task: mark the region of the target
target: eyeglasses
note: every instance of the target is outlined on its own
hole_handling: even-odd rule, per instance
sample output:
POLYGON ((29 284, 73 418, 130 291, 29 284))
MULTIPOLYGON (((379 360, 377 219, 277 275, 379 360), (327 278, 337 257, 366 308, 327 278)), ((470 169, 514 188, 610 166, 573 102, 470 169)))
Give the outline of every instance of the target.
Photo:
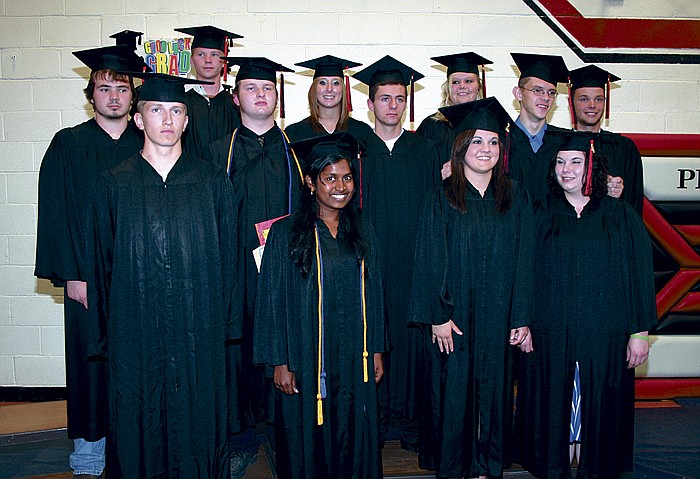
POLYGON ((539 97, 547 96, 550 98, 555 98, 558 94, 558 93, 555 89, 545 90, 540 87, 536 87, 531 89, 523 87, 519 87, 520 89, 527 90, 539 97))

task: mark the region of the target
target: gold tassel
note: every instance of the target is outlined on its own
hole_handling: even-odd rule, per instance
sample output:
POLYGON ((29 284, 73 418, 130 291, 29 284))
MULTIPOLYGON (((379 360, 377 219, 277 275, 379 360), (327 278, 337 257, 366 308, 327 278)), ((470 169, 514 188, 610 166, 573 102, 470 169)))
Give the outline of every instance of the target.
POLYGON ((366 306, 365 283, 365 263, 363 258, 360 265, 361 269, 361 283, 362 305, 363 327, 363 358, 364 380, 365 383, 369 381, 368 369, 368 365, 367 336, 367 327, 366 306))
POLYGON ((364 382, 367 383, 369 379, 368 372, 368 352, 364 350, 363 354, 363 358, 364 378, 364 382))
POLYGON ((318 296, 318 302, 317 306, 318 316, 318 332, 319 336, 318 341, 318 355, 317 359, 318 363, 317 391, 317 424, 322 426, 323 422, 322 402, 321 385, 322 351, 323 341, 322 343, 323 328, 322 305, 323 301, 322 290, 323 286, 321 282, 320 243, 318 232, 318 228, 316 225, 315 230, 316 256, 317 268, 318 296))
POLYGON ((323 419, 322 402, 321 393, 317 394, 317 423, 319 426, 323 424, 323 419))

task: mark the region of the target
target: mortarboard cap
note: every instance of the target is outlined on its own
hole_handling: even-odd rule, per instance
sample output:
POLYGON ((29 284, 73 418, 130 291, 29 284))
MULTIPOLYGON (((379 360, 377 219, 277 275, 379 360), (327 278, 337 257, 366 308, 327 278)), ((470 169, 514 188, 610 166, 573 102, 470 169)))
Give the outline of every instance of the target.
POLYGON ((354 78, 366 84, 371 88, 378 83, 399 83, 407 86, 413 81, 421 80, 425 76, 410 67, 387 55, 354 75, 354 78))
POLYGON ((147 67, 142 58, 135 53, 130 47, 122 45, 109 46, 72 52, 76 57, 93 71, 102 70, 129 71, 136 71, 141 72, 147 67))
POLYGON ((193 49, 198 47, 216 49, 223 51, 226 55, 229 47, 233 46, 233 39, 238 38, 243 38, 243 36, 209 25, 204 26, 180 28, 173 29, 177 32, 184 33, 194 37, 191 47, 193 49))
POLYGON ((294 71, 282 65, 264 57, 222 57, 231 65, 238 65, 239 69, 236 75, 235 83, 245 79, 267 80, 276 83, 276 72, 292 72, 294 71))
POLYGON ((116 45, 120 45, 125 46, 132 48, 132 50, 136 51, 137 39, 140 46, 142 40, 143 32, 139 32, 130 30, 124 30, 111 35, 110 34, 110 38, 114 38, 116 45))
POLYGON ((187 84, 214 84, 213 82, 203 81, 159 73, 152 73, 126 72, 121 73, 143 79, 137 101, 148 101, 171 102, 187 103, 187 98, 184 86, 187 84))
POLYGON ((510 116, 494 96, 484 99, 457 105, 439 108, 439 110, 448 120, 457 134, 463 131, 480 129, 488 131, 501 133, 505 130, 507 125, 513 122, 510 116))
POLYGON ((459 72, 479 74, 479 66, 481 65, 492 64, 493 62, 473 52, 467 52, 463 53, 453 54, 443 56, 431 57, 431 59, 447 67, 447 76, 449 77, 452 73, 459 72))
POLYGON ((431 59, 447 67, 447 77, 457 72, 470 73, 479 76, 479 66, 482 66, 481 74, 482 78, 482 97, 486 96, 485 73, 483 66, 487 64, 492 64, 493 62, 473 52, 467 52, 463 53, 453 54, 443 56, 431 57, 431 59))
POLYGON ((570 82, 572 91, 584 87, 591 87, 606 88, 610 82, 614 82, 620 80, 621 78, 595 65, 588 65, 583 67, 576 69, 570 71, 570 82))
POLYGON ((359 147, 358 141, 348 132, 335 132, 335 133, 313 137, 293 142, 289 145, 294 151, 304 162, 307 167, 317 159, 332 154, 339 154, 351 161, 356 158, 359 147))
POLYGON ((345 69, 361 66, 361 64, 330 55, 326 55, 321 57, 297 63, 295 65, 311 69, 315 71, 313 77, 316 78, 321 76, 336 77, 343 77, 345 69))
POLYGON ((566 83, 568 80, 568 70, 561 56, 550 55, 515 53, 510 53, 520 71, 520 78, 535 77, 555 85, 558 83, 566 83))
POLYGON ((575 131, 567 131, 560 134, 561 139, 558 151, 578 151, 589 152, 591 141, 594 140, 594 134, 589 132, 575 131))

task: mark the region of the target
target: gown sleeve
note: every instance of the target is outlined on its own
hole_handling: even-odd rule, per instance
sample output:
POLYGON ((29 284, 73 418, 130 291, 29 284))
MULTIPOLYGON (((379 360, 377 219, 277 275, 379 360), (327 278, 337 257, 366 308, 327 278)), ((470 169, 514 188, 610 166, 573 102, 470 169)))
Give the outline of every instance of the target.
POLYGON ((442 184, 436 186, 428 197, 420 216, 416 239, 415 258, 409 305, 408 323, 418 323, 436 325, 445 323, 451 319, 454 308, 453 300, 447 284, 448 249, 445 216, 445 204, 442 184))
POLYGON ((291 275, 298 274, 289 253, 287 231, 276 222, 272 226, 269 232, 262 261, 261 270, 258 279, 256 302, 256 320, 254 326, 254 363, 275 366, 290 363, 289 353, 287 347, 287 338, 291 336, 288 328, 290 311, 286 300, 290 286, 289 282, 296 280, 291 275))
POLYGON ((106 338, 109 309, 109 296, 112 272, 114 245, 115 226, 112 221, 113 215, 110 193, 110 189, 102 175, 97 181, 94 187, 92 198, 87 241, 87 264, 89 319, 89 333, 88 356, 98 356, 107 354, 107 347, 106 338))
POLYGON ((650 238, 640 215, 636 213, 633 207, 624 201, 619 201, 619 221, 626 234, 622 239, 622 245, 626 250, 627 261, 622 262, 623 266, 628 268, 626 281, 628 298, 628 306, 630 310, 628 332, 630 334, 651 329, 658 321, 656 309, 653 262, 650 238))
POLYGON ((67 180, 67 172, 66 156, 70 154, 71 133, 65 130, 58 133, 52 140, 42 160, 39 175, 39 188, 37 242, 35 276, 48 279, 56 286, 64 286, 67 280, 81 280, 77 258, 73 249, 69 224, 67 180))
POLYGON ((518 237, 518 250, 515 267, 515 280, 513 288, 513 299, 511 307, 511 329, 530 325, 534 317, 534 273, 534 225, 533 210, 527 192, 518 185, 514 185, 516 199, 513 206, 520 209, 520 221, 518 237))
POLYGON ((240 276, 235 272, 240 271, 238 263, 236 226, 237 222, 237 211, 234 205, 234 197, 233 186, 223 172, 219 171, 214 180, 217 199, 217 208, 220 248, 220 258, 224 290, 224 307, 227 314, 226 340, 233 340, 242 337, 242 317, 244 298, 243 282, 240 276))

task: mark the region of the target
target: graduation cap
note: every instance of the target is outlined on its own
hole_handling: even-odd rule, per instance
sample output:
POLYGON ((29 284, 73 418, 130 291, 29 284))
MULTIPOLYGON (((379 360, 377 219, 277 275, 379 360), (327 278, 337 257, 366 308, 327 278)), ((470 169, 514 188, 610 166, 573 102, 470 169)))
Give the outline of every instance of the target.
POLYGON ((138 97, 137 101, 150 101, 187 103, 187 98, 184 86, 187 84, 206 84, 211 85, 215 83, 159 73, 123 72, 119 72, 124 74, 144 79, 138 97))
POLYGON ((473 52, 464 52, 455 54, 433 57, 431 59, 447 67, 447 78, 455 72, 472 73, 479 76, 479 66, 482 66, 481 70, 482 98, 486 98, 485 73, 483 66, 487 64, 492 64, 493 62, 473 52))
POLYGON ((505 131, 507 126, 512 123, 512 119, 500 103, 494 96, 489 98, 478 100, 472 102, 439 108, 439 110, 448 120, 457 134, 463 131, 480 129, 499 133, 505 131))
POLYGON ((593 157, 595 153, 594 142, 594 135, 590 132, 584 132, 568 131, 561 134, 561 142, 558 151, 582 151, 586 156, 587 160, 586 171, 586 175, 583 194, 589 196, 592 191, 592 183, 593 157))
POLYGON ((610 105, 610 93, 611 83, 620 80, 621 78, 595 65, 588 65, 583 67, 570 71, 569 78, 569 94, 570 110, 572 117, 572 122, 575 129, 577 124, 575 114, 573 107, 573 97, 572 92, 577 89, 586 87, 601 88, 605 90, 606 105, 605 106, 605 120, 609 119, 610 105))
POLYGON ((568 70, 561 56, 535 54, 511 53, 512 57, 520 71, 520 78, 535 77, 555 85, 558 83, 566 83, 568 79, 568 70))
POLYGON ((396 83, 410 86, 410 121, 414 122, 414 82, 421 79, 425 76, 414 69, 387 55, 354 75, 354 78, 368 85, 370 89, 374 86, 380 83, 396 83))
POLYGON ((349 77, 344 75, 344 71, 349 68, 361 66, 361 64, 330 55, 326 55, 321 57, 306 61, 297 63, 294 65, 308 68, 314 70, 314 79, 322 76, 333 77, 344 77, 345 83, 345 88, 346 100, 348 111, 352 111, 352 107, 350 91, 349 77))
POLYGON ((127 29, 110 35, 110 38, 114 38, 116 45, 119 45, 131 47, 134 51, 136 50, 137 40, 138 38, 138 44, 140 45, 142 41, 143 32, 132 31, 127 29))
POLYGON ((324 157, 331 154, 337 154, 346 158, 350 161, 357 157, 359 146, 358 140, 353 137, 350 133, 343 131, 309 138, 293 142, 289 145, 304 162, 307 167, 313 163, 316 159, 324 157))
POLYGON ((276 82, 276 72, 292 72, 294 71, 278 63, 263 57, 221 57, 231 65, 238 65, 239 69, 236 75, 236 84, 242 80, 247 79, 268 80, 266 81, 276 82))
POLYGON ((114 70, 119 72, 128 71, 141 73, 148 68, 141 57, 137 55, 130 47, 122 45, 109 46, 72 52, 76 57, 93 71, 104 70, 114 70))
MULTIPOLYGON (((221 57, 231 65, 239 65, 239 69, 236 75, 235 83, 237 84, 242 80, 247 79, 264 80, 276 83, 276 72, 293 72, 293 70, 264 57, 221 57)), ((282 73, 280 76, 280 118, 285 118, 284 97, 284 77, 282 73)))
POLYGON ((327 55, 302 62, 297 63, 294 65, 311 69, 315 71, 313 78, 316 78, 321 76, 336 77, 343 77, 345 69, 361 66, 361 63, 354 62, 331 55, 327 55))
POLYGON ((500 137, 504 133, 503 141, 506 146, 504 153, 504 171, 509 172, 507 155, 509 148, 509 125, 513 123, 510 116, 495 97, 488 98, 446 107, 439 108, 439 110, 448 120, 457 134, 467 130, 475 130, 479 129, 498 133, 500 137))
POLYGON ((193 36, 194 38, 192 42, 191 49, 199 47, 215 49, 223 51, 226 56, 228 53, 228 48, 233 46, 233 39, 238 38, 243 38, 243 36, 209 25, 204 26, 177 28, 174 31, 193 36))

